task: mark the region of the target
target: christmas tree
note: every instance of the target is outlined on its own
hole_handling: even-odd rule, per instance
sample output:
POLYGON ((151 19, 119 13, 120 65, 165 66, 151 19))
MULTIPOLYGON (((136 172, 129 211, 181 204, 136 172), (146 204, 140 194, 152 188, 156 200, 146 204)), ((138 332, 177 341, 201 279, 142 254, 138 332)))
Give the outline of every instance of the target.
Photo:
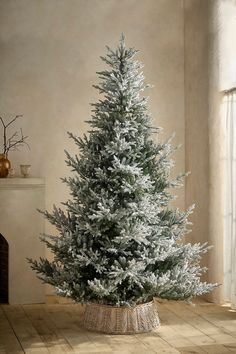
POLYGON ((43 235, 42 239, 54 255, 53 262, 43 258, 38 261, 30 260, 31 266, 43 281, 54 286, 57 294, 74 299, 77 302, 92 302, 120 306, 132 306, 149 301, 154 297, 169 299, 188 299, 208 292, 218 285, 201 282, 200 277, 207 269, 200 266, 201 255, 208 249, 206 244, 198 244, 183 243, 182 237, 188 232, 188 216, 193 211, 191 206, 186 212, 169 206, 173 197, 169 190, 182 185, 183 174, 172 180, 170 173, 173 163, 169 155, 175 150, 171 145, 170 140, 164 143, 158 141, 159 129, 152 126, 147 106, 147 98, 140 95, 146 87, 140 63, 134 59, 137 49, 126 48, 123 35, 115 52, 107 46, 107 55, 100 58, 108 65, 109 69, 97 73, 101 82, 95 87, 102 96, 101 100, 93 105, 93 115, 89 122, 91 129, 83 139, 71 133, 68 134, 78 147, 80 155, 72 156, 67 152, 67 164, 74 172, 71 177, 62 179, 70 188, 71 199, 64 203, 64 208, 53 207, 53 212, 42 212, 47 220, 57 228, 59 236, 43 235), (151 137, 156 137, 155 142, 151 137))

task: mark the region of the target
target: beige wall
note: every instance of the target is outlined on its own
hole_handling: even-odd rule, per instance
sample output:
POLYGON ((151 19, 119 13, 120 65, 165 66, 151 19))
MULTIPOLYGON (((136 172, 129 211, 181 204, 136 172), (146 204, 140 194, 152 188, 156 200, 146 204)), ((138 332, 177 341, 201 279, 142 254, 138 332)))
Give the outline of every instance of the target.
MULTIPOLYGON (((223 284, 224 280, 223 276, 224 272, 223 266, 224 262, 223 245, 223 216, 224 194, 223 188, 224 158, 224 144, 225 122, 220 115, 221 93, 222 70, 220 68, 224 62, 222 60, 225 49, 220 52, 220 34, 223 28, 219 20, 220 13, 219 8, 220 4, 231 3, 231 0, 224 1, 218 0, 185 0, 185 73, 185 123, 186 169, 192 172, 191 176, 187 179, 185 193, 186 206, 195 201, 196 209, 192 217, 193 231, 190 237, 191 241, 207 242, 214 247, 205 256, 202 263, 208 267, 209 271, 205 276, 206 280, 223 284)), ((223 285, 205 297, 210 301, 223 302, 223 285)), ((222 42, 226 46, 227 40, 222 42)))
MULTIPOLYGON (((204 242, 208 241, 208 211, 209 197, 208 193, 209 187, 208 183, 209 177, 209 164, 208 157, 209 153, 208 142, 208 34, 208 2, 205 0, 186 0, 184 9, 185 17, 185 78, 185 144, 186 148, 185 152, 186 170, 191 171, 191 175, 187 178, 185 194, 186 206, 191 205, 195 203, 196 207, 191 219, 193 223, 193 230, 189 237, 190 241, 195 241, 204 242)), ((208 266, 208 255, 204 260, 204 264, 208 266)))

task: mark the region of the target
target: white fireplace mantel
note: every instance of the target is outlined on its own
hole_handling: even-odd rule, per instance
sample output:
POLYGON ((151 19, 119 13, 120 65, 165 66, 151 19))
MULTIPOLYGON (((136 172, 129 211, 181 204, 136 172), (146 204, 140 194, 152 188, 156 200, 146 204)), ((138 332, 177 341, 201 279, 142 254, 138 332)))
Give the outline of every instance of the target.
POLYGON ((14 178, 0 178, 0 189, 11 189, 15 190, 24 189, 30 189, 41 188, 45 186, 45 182, 43 178, 23 178, 18 177, 14 178))
POLYGON ((44 246, 39 238, 40 234, 44 232, 44 219, 37 209, 45 209, 45 183, 43 178, 6 178, 0 180, 0 232, 8 242, 9 246, 9 304, 16 304, 39 303, 44 302, 44 287, 41 281, 36 277, 35 273, 31 268, 26 258, 38 259, 44 256, 44 246))

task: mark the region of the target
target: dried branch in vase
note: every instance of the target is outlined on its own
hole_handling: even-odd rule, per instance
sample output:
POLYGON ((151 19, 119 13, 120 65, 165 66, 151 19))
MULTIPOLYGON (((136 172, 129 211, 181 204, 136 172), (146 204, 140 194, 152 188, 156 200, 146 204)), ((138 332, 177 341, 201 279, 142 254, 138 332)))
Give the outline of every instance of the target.
POLYGON ((9 151, 19 150, 19 148, 23 147, 25 144, 30 150, 30 148, 26 140, 28 137, 23 134, 23 131, 21 127, 19 131, 15 131, 8 139, 7 134, 7 130, 11 124, 15 122, 15 121, 20 118, 24 116, 22 115, 16 115, 10 122, 6 123, 5 122, 1 116, 0 119, 3 129, 3 154, 8 155, 9 151))

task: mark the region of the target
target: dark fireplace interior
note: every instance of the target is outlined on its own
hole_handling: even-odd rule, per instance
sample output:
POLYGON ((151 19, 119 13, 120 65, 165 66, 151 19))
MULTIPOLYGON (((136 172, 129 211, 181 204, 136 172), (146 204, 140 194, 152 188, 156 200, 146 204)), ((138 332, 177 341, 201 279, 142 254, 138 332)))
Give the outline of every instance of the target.
POLYGON ((0 235, 0 303, 8 303, 8 276, 9 272, 8 268, 9 260, 9 247, 8 243, 1 233, 0 235))

